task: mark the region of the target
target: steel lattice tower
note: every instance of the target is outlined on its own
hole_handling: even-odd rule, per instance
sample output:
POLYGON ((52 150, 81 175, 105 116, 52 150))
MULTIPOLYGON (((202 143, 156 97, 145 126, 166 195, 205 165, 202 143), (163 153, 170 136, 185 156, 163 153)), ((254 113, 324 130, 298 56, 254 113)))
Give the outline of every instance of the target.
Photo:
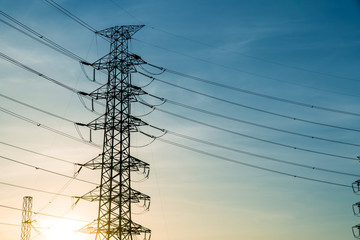
POLYGON ((25 196, 23 199, 22 221, 21 230, 21 240, 30 240, 32 223, 32 197, 30 196, 25 196))
POLYGON ((138 55, 130 54, 128 50, 128 42, 135 33, 143 27, 143 25, 130 25, 126 26, 117 26, 103 30, 97 33, 110 40, 110 53, 106 55, 91 65, 97 70, 106 70, 108 73, 108 80, 106 84, 88 95, 97 100, 106 100, 106 110, 104 115, 86 125, 94 130, 104 130, 104 135, 103 150, 101 162, 93 160, 83 166, 95 169, 101 168, 101 181, 100 188, 92 191, 80 198, 92 201, 99 201, 99 209, 98 213, 97 226, 87 226, 82 230, 92 233, 96 233, 96 240, 108 240, 112 239, 121 240, 129 240, 133 239, 133 235, 145 234, 145 238, 150 235, 150 230, 132 221, 131 212, 131 207, 132 203, 144 202, 144 207, 149 202, 150 197, 131 188, 131 173, 142 169, 145 174, 150 169, 148 164, 130 155, 130 136, 131 132, 137 131, 137 127, 145 124, 141 120, 131 116, 131 103, 136 101, 136 95, 141 94, 141 90, 131 84, 131 73, 135 72, 135 65, 144 63, 138 55))

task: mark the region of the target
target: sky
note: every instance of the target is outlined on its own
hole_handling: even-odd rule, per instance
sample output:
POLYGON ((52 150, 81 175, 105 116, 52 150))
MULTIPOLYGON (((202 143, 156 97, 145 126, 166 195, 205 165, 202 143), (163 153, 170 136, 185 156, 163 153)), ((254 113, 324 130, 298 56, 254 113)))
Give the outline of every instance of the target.
MULTIPOLYGON (((141 127, 141 131, 157 137, 155 141, 139 132, 132 134, 131 151, 132 155, 150 164, 150 176, 145 181, 141 175, 133 174, 132 187, 151 196, 150 211, 144 211, 140 206, 133 209, 133 220, 152 230, 152 240, 208 239, 285 240, 354 239, 351 228, 360 223, 359 219, 353 214, 352 205, 360 200, 351 187, 352 183, 360 179, 360 166, 356 157, 360 155, 359 94, 360 34, 360 2, 353 0, 336 1, 284 0, 225 1, 201 0, 164 1, 89 0, 85 1, 56 0, 60 5, 98 31, 114 26, 146 24, 129 42, 129 50, 153 65, 165 68, 165 72, 148 65, 139 66, 137 71, 156 77, 154 81, 138 73, 132 74, 132 82, 151 94, 168 100, 164 103, 147 95, 139 99, 157 107, 154 111, 139 103, 132 104, 132 113, 151 125, 167 130, 167 134, 150 127, 141 127)), ((86 127, 76 128, 72 122, 89 123, 105 109, 95 104, 95 113, 85 109, 92 104, 85 99, 83 104, 76 94, 40 76, 46 76, 79 91, 91 92, 106 82, 106 74, 95 72, 96 82, 90 82, 94 72, 87 65, 83 69, 77 61, 54 50, 4 23, 15 24, 0 14, 0 52, 36 71, 35 74, 0 58, 0 197, 0 240, 20 238, 21 210, 24 196, 33 196, 34 228, 31 239, 46 240, 69 239, 84 240, 95 239, 94 235, 73 232, 97 219, 98 204, 82 200, 76 203, 70 196, 81 196, 95 188, 100 183, 100 171, 82 168, 76 179, 70 178, 80 169, 75 163, 82 164, 101 154, 102 132, 91 132, 93 144, 88 144, 90 133, 86 127)), ((94 62, 109 52, 109 43, 59 11, 44 0, 0 0, 0 10, 30 28, 90 63, 94 62)))

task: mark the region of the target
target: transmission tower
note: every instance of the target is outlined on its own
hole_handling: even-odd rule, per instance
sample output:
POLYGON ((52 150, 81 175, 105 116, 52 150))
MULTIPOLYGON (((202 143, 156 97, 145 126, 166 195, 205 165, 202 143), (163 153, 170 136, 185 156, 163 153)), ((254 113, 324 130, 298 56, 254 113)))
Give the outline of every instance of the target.
POLYGON ((148 175, 150 165, 130 155, 130 133, 137 131, 137 127, 147 124, 137 118, 131 116, 131 103, 136 101, 136 96, 142 94, 141 89, 131 84, 131 73, 135 72, 135 66, 145 63, 140 57, 128 51, 128 42, 135 33, 143 27, 143 25, 129 25, 127 26, 117 26, 106 29, 97 33, 110 40, 110 53, 106 55, 91 65, 94 69, 107 71, 108 75, 108 80, 106 84, 93 92, 85 95, 91 96, 94 100, 106 100, 106 106, 105 114, 85 125, 94 130, 104 130, 103 151, 101 158, 101 162, 96 159, 94 159, 82 166, 94 169, 101 169, 101 182, 99 187, 81 197, 83 199, 91 201, 99 201, 98 219, 95 222, 96 226, 92 223, 81 230, 90 233, 96 233, 96 240, 108 240, 112 239, 121 240, 132 240, 133 236, 143 234, 145 239, 150 237, 150 230, 134 222, 131 216, 132 203, 144 202, 144 206, 148 209, 150 197, 131 188, 131 173, 135 171, 143 171, 144 175, 148 175))
POLYGON ((32 197, 30 196, 25 196, 23 199, 22 221, 21 230, 21 240, 30 240, 32 223, 32 197))

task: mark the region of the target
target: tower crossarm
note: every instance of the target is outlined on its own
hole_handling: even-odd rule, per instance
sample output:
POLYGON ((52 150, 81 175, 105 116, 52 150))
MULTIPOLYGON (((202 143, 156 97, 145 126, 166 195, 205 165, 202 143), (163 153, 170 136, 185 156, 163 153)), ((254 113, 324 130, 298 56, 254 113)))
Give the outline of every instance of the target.
POLYGON ((138 159, 138 158, 131 156, 130 157, 130 167, 131 171, 144 173, 145 177, 148 177, 150 172, 150 165, 147 163, 143 161, 138 159))
POLYGON ((80 166, 80 169, 79 168, 78 173, 83 166, 84 167, 92 170, 100 169, 102 165, 102 160, 101 158, 103 154, 100 154, 94 158, 83 164, 77 163, 76 165, 80 166))
MULTIPOLYGON (((144 240, 150 240, 151 234, 151 230, 143 226, 132 221, 131 222, 130 226, 122 230, 123 233, 129 235, 144 235, 144 240)), ((78 232, 80 232, 88 234, 94 234, 98 233, 98 229, 96 225, 98 219, 97 219, 92 222, 78 230, 78 232)), ((107 230, 109 234, 113 235, 119 232, 119 228, 115 226, 107 230)))
MULTIPOLYGON (((130 162, 130 170, 134 172, 139 172, 143 174, 146 178, 149 176, 150 170, 150 164, 139 159, 135 157, 131 156, 129 156, 130 162)), ((100 156, 101 158, 102 154, 99 154, 98 156, 92 159, 84 164, 77 164, 78 166, 87 168, 92 170, 101 169, 102 165, 103 165, 100 156)), ((113 169, 116 171, 117 171, 121 170, 118 168, 113 169)))
POLYGON ((133 54, 127 54, 128 59, 127 57, 126 61, 123 59, 116 59, 114 60, 112 55, 111 54, 107 54, 92 64, 90 65, 97 70, 111 69, 116 67, 122 65, 123 67, 122 71, 132 73, 136 72, 135 64, 136 65, 145 64, 147 63, 143 60, 142 60, 140 56, 133 54))
MULTIPOLYGON (((129 129, 131 133, 132 132, 138 132, 137 127, 144 126, 148 126, 149 124, 139 118, 130 115, 126 116, 128 117, 129 121, 120 122, 122 121, 120 120, 114 119, 114 124, 115 126, 119 126, 123 127, 120 129, 116 129, 119 131, 124 131, 125 129, 129 129)), ((82 126, 86 126, 93 130, 104 130, 107 126, 105 119, 106 115, 103 115, 86 124, 82 123, 76 123, 77 125, 82 126)))
POLYGON ((136 235, 145 234, 145 239, 150 239, 151 230, 145 227, 144 227, 141 225, 134 222, 132 222, 131 227, 131 232, 135 233, 136 235), (147 235, 149 237, 147 238, 146 237, 147 235))
MULTIPOLYGON (((84 96, 88 96, 95 100, 105 100, 107 97, 108 93, 107 84, 106 84, 89 93, 83 92, 84 91, 80 91, 77 93, 84 96)), ((127 87, 129 91, 124 93, 130 95, 126 96, 126 94, 124 98, 129 97, 130 102, 135 102, 137 101, 136 96, 141 95, 150 95, 142 89, 142 88, 132 84, 126 84, 127 87)), ((120 93, 119 90, 116 89, 112 89, 112 91, 118 91, 117 93, 120 93)))
POLYGON ((98 31, 95 33, 101 35, 107 38, 114 39, 118 39, 122 38, 126 40, 130 39, 132 35, 133 35, 138 31, 146 25, 126 25, 124 26, 117 26, 98 31))
MULTIPOLYGON (((136 203, 141 204, 141 208, 142 206, 145 210, 149 210, 150 204, 151 197, 141 192, 131 188, 129 192, 129 194, 124 194, 125 198, 123 199, 127 199, 132 203, 136 203)), ((85 200, 91 202, 99 201, 100 199, 100 186, 97 186, 96 188, 90 191, 82 196, 75 196, 74 198, 78 199, 77 200, 74 205, 76 205, 80 199, 85 200)), ((103 195, 101 199, 106 199, 110 200, 114 203, 120 204, 118 196, 119 197, 121 193, 117 191, 113 191, 111 197, 109 196, 107 197, 103 195)))

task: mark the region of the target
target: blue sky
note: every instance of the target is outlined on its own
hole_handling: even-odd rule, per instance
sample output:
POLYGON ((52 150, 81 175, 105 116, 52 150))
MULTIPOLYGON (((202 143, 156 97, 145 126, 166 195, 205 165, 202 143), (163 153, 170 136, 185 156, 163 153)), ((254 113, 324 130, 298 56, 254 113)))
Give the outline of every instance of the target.
MULTIPOLYGON (((132 135, 133 155, 151 164, 151 174, 147 181, 132 185, 152 197, 151 210, 140 215, 141 208, 134 210, 134 220, 152 230, 152 240, 202 239, 214 240, 219 238, 284 240, 353 239, 351 227, 360 223, 352 212, 351 205, 360 200, 349 188, 300 179, 229 162, 223 158, 292 175, 350 186, 359 177, 337 174, 280 163, 240 153, 240 151, 318 168, 360 175, 360 164, 355 160, 359 153, 359 128, 359 106, 360 1, 284 1, 187 1, 125 1, 120 0, 82 1, 59 0, 58 3, 96 29, 101 30, 115 25, 142 24, 147 25, 135 35, 130 44, 130 50, 152 64, 243 90, 311 105, 315 108, 301 106, 228 89, 192 80, 166 71, 143 90, 160 97, 242 121, 233 121, 167 103, 141 119, 153 125, 170 131, 161 139, 210 153, 206 155, 177 147, 159 140, 144 148, 135 148, 148 143, 152 140, 138 133, 132 135), (238 150, 233 151, 175 136, 172 132, 238 150), (202 95, 160 82, 162 81, 203 93, 202 95), (346 114, 318 109, 322 107, 355 114, 346 114), (228 101, 221 101, 204 96, 208 95, 228 101), (204 124, 183 119, 190 118, 204 124), (342 128, 327 127, 323 125, 337 126, 342 128), (346 142, 354 145, 331 142, 346 142), (165 113, 170 112, 183 118, 165 113), (253 124, 267 126, 262 128, 253 124), (329 156, 338 155, 346 158, 329 156)), ((0 156, 9 158, 71 176, 77 169, 73 165, 20 150, 5 144, 10 144, 77 163, 84 163, 100 153, 100 149, 63 137, 2 112, 0 114, 0 156)), ((0 10, 90 62, 94 62, 109 51, 108 43, 61 13, 44 1, 0 1, 0 10)), ((98 115, 87 111, 75 94, 18 67, 0 58, 0 93, 76 122, 88 123, 98 115)), ((41 44, 0 22, 0 40, 1 52, 44 74, 73 88, 89 93, 99 86, 88 81, 77 62, 41 44)), ((8 186, 0 184, 0 205, 21 209, 23 196, 29 195, 34 197, 33 211, 85 220, 85 222, 71 222, 72 227, 79 228, 97 217, 97 204, 81 201, 72 209, 73 199, 8 186)), ((1 182, 70 195, 81 195, 91 190, 94 185, 64 178, 0 158, 1 182)), ((0 107, 9 110, 67 134, 80 138, 73 124, 23 106, 1 97, 0 107)), ((44 233, 38 236, 33 230, 34 239, 57 240, 46 234, 46 228, 54 228, 56 219, 39 214, 34 216, 37 228, 44 233)), ((0 206, 0 223, 21 224, 21 212, 0 206)), ((7 240, 21 236, 19 227, 0 224, 0 239, 7 240)), ((100 172, 83 169, 78 177, 95 183, 99 182, 100 172)), ((134 83, 144 87, 150 81, 138 74, 133 74, 134 83)), ((149 109, 136 103, 133 108, 134 115, 144 115, 149 109)), ((94 143, 102 144, 102 133, 93 133, 94 143)), ((161 132, 142 127, 145 132, 159 136, 161 132)), ((105 83, 105 76, 97 72, 97 81, 105 83)), ((90 131, 81 127, 81 134, 87 139, 90 131)), ((160 73, 157 69, 144 65, 146 71, 160 73)), ((152 104, 159 104, 159 100, 143 97, 152 104)), ((79 235, 77 239, 94 239, 94 236, 79 235)), ((92 75, 92 70, 86 67, 87 74, 92 75)), ((10 21, 1 15, 0 19, 10 21)))

